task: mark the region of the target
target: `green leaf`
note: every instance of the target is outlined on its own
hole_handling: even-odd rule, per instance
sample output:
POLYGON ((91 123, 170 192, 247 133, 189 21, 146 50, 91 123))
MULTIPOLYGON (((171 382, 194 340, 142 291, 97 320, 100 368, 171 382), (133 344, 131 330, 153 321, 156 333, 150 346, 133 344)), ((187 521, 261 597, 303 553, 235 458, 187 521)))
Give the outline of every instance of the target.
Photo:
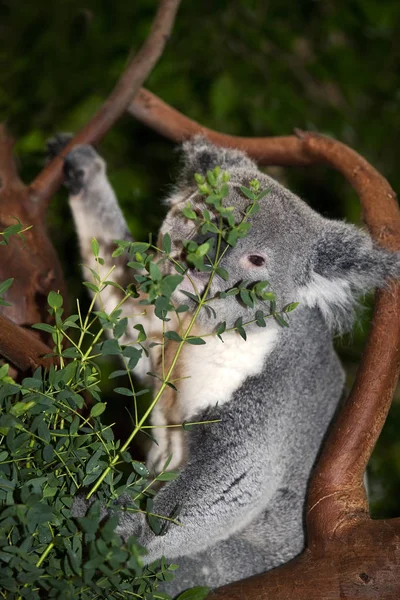
POLYGON ((99 292, 99 287, 94 284, 86 281, 82 284, 92 291, 96 293, 99 292))
POLYGON ((189 308, 186 304, 182 304, 176 308, 176 312, 179 313, 187 312, 189 309, 189 308))
POLYGON ((129 389, 124 387, 119 387, 114 389, 114 392, 118 393, 118 394, 132 397, 134 395, 132 391, 132 390, 129 389))
POLYGON ((240 186, 240 189, 244 195, 248 198, 253 201, 255 201, 256 198, 254 192, 244 186, 240 186))
POLYGON ((164 333, 164 337, 167 339, 178 342, 182 341, 182 339, 180 335, 177 332, 173 331, 169 331, 164 333))
POLYGON ((130 253, 134 254, 137 253, 142 254, 146 252, 150 247, 150 244, 145 242, 135 242, 131 244, 130 245, 130 253))
POLYGON ((147 338, 146 332, 145 331, 143 325, 139 324, 138 324, 133 327, 133 328, 139 332, 138 337, 136 341, 138 343, 140 343, 146 340, 147 338))
POLYGON ((237 330, 240 336, 246 341, 247 339, 247 335, 245 329, 242 327, 237 327, 237 330))
POLYGON ((226 328, 226 321, 219 323, 217 327, 216 328, 216 334, 220 335, 221 334, 225 332, 226 328))
POLYGON ((161 473, 155 478, 159 481, 171 481, 176 479, 179 475, 179 473, 175 471, 166 471, 168 472, 161 473))
POLYGON ((210 171, 207 171, 207 180, 209 184, 213 187, 215 187, 217 184, 217 178, 213 172, 213 171, 208 170, 210 171))
POLYGON ((188 297, 192 300, 193 300, 197 305, 199 301, 196 295, 190 292, 183 290, 182 289, 182 293, 188 297))
POLYGON ((118 377, 124 376, 127 374, 126 370, 116 370, 111 373, 108 378, 111 379, 118 377))
POLYGON ((208 596, 210 591, 209 588, 205 587, 196 587, 191 589, 184 592, 178 596, 177 600, 205 600, 208 596))
POLYGON ((221 276, 220 277, 226 281, 230 280, 229 279, 229 274, 227 270, 221 267, 217 267, 216 270, 217 275, 221 276))
POLYGON ((168 254, 171 252, 172 245, 171 243, 171 239, 169 233, 165 233, 163 236, 162 244, 162 248, 165 253, 168 254))
POLYGON ((153 262, 150 262, 149 267, 149 272, 152 279, 157 282, 161 280, 162 276, 161 271, 157 264, 153 262))
POLYGON ((52 461, 54 457, 54 450, 52 445, 51 444, 47 444, 43 449, 43 458, 44 462, 48 463, 52 461))
POLYGON ((12 284, 14 280, 14 278, 10 278, 0 283, 0 294, 2 294, 8 289, 9 289, 12 284))
POLYGON ((191 337, 190 335, 189 337, 187 337, 185 341, 190 344, 195 345, 202 345, 206 344, 206 341, 199 337, 195 336, 191 337))
POLYGON ((41 439, 48 443, 50 442, 50 432, 47 424, 43 419, 39 422, 38 427, 38 434, 41 439))
POLYGON ((271 190, 272 189, 268 188, 264 190, 263 190, 257 194, 257 201, 259 201, 271 192, 271 190))
POLYGON ((115 258, 121 256, 124 252, 125 250, 126 249, 121 246, 118 246, 112 253, 112 258, 115 258))
POLYGON ((194 176, 195 181, 199 184, 203 184, 205 181, 205 180, 204 176, 198 173, 195 173, 194 176))
POLYGON ((101 415, 105 411, 106 407, 106 403, 100 402, 98 402, 92 407, 90 413, 91 417, 97 417, 101 415))
POLYGON ((114 335, 117 339, 119 338, 126 333, 126 331, 128 324, 128 320, 125 316, 124 318, 120 319, 114 328, 114 335))
POLYGON ((209 251, 211 247, 211 243, 208 241, 207 241, 197 247, 196 254, 199 256, 205 256, 209 251))
POLYGON ((276 322, 282 327, 289 327, 289 323, 278 313, 274 313, 273 316, 276 322))
POLYGON ((72 358, 76 358, 80 356, 80 353, 78 349, 74 347, 70 347, 63 351, 62 354, 63 357, 72 358))
POLYGON ((63 304, 63 300, 62 296, 58 293, 53 291, 50 291, 47 298, 48 303, 51 308, 56 309, 60 308, 63 304))
POLYGON ((0 366, 0 380, 2 379, 8 375, 9 365, 7 364, 3 364, 5 365, 0 366))
POLYGON ((226 238, 226 242, 231 246, 233 247, 236 245, 238 238, 238 234, 236 230, 230 230, 226 238))
POLYGON ((263 312, 259 310, 255 313, 256 323, 259 327, 266 327, 266 323, 265 318, 263 312))
POLYGON ((250 307, 254 307, 254 300, 249 290, 245 289, 241 289, 239 294, 242 301, 245 305, 250 307))
POLYGON ((136 473, 143 477, 147 477, 149 474, 149 472, 145 465, 143 463, 136 461, 132 461, 132 466, 136 473))
POLYGON ((189 204, 183 208, 182 211, 183 214, 187 219, 192 220, 196 219, 197 217, 197 216, 195 212, 192 208, 190 204, 189 204))
POLYGON ((288 313, 296 309, 299 304, 299 302, 293 302, 288 304, 281 310, 285 313, 288 313))
POLYGON ((44 331, 50 333, 54 333, 56 330, 57 329, 53 326, 47 324, 41 323, 36 324, 32 325, 32 328, 44 331))
POLYGON ((225 198, 226 197, 229 195, 229 187, 225 181, 221 186, 220 191, 221 196, 225 198))
POLYGON ((91 247, 93 255, 97 257, 99 254, 99 249, 100 251, 99 244, 96 238, 92 238, 91 243, 91 247))
POLYGON ((102 356, 113 355, 119 355, 121 354, 121 350, 117 340, 115 339, 108 339, 110 340, 105 340, 105 341, 102 346, 101 352, 102 356))

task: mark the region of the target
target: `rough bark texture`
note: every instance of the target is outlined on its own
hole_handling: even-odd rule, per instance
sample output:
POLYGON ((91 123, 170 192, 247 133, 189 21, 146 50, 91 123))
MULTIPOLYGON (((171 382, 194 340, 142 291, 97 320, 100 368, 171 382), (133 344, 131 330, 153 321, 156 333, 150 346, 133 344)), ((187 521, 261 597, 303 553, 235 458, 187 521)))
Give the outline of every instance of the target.
POLYGON ((14 282, 7 292, 6 299, 12 306, 2 308, 1 312, 15 323, 21 325, 30 325, 40 322, 48 322, 49 316, 47 309, 47 296, 50 290, 58 290, 66 298, 67 292, 61 266, 54 248, 48 236, 43 217, 34 210, 28 188, 19 179, 12 154, 13 142, 6 132, 4 127, 0 125, 0 231, 4 231, 8 226, 16 224, 16 219, 20 220, 24 227, 32 225, 31 229, 24 233, 25 241, 16 236, 11 237, 7 246, 1 246, 0 282, 14 276, 14 282))

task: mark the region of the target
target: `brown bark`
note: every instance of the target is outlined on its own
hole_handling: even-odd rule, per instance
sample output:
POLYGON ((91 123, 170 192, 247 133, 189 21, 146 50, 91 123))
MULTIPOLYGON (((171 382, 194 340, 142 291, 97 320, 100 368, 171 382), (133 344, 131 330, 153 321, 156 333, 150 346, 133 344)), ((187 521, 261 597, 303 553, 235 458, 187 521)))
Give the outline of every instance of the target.
POLYGON ((1 353, 3 357, 14 365, 17 369, 23 373, 35 369, 39 366, 48 367, 55 362, 55 358, 43 356, 53 352, 50 348, 38 339, 30 332, 16 325, 11 321, 2 315, 0 315, 0 339, 1 353))
POLYGON ((111 93, 97 112, 75 136, 58 157, 51 161, 31 184, 30 189, 31 196, 41 211, 45 211, 52 197, 62 182, 62 175, 63 159, 76 144, 92 144, 100 141, 111 127, 126 110, 130 102, 144 81, 151 72, 162 53, 171 32, 177 11, 181 0, 160 0, 158 10, 152 25, 150 33, 139 52, 130 62, 111 93))
POLYGON ((307 155, 300 140, 295 136, 254 138, 235 136, 221 133, 203 126, 178 111, 147 90, 142 88, 128 107, 128 112, 141 122, 162 135, 176 142, 180 142, 197 134, 203 134, 214 143, 221 146, 235 148, 245 151, 260 164, 265 165, 303 166, 317 163, 317 159, 307 155))
MULTIPOLYGON (((389 289, 377 293, 373 320, 367 343, 352 391, 344 407, 337 417, 316 468, 310 485, 308 503, 308 534, 311 543, 325 543, 327 537, 343 524, 347 526, 354 514, 357 518, 368 509, 362 478, 367 464, 387 416, 400 370, 400 283, 393 283, 389 289)), ((301 134, 306 152, 323 160, 342 173, 358 193, 363 208, 363 217, 373 236, 379 244, 391 250, 400 250, 400 215, 395 194, 385 179, 357 153, 339 142, 313 134, 301 134)))
POLYGON ((320 548, 315 553, 307 549, 297 558, 274 570, 223 587, 208 596, 210 600, 400 600, 400 578, 399 574, 400 550, 399 538, 400 530, 400 519, 383 521, 375 521, 369 520, 355 524, 344 535, 338 536, 324 549, 320 548))
POLYGON ((5 295, 11 307, 1 307, 1 312, 17 324, 30 325, 39 322, 47 322, 49 318, 46 299, 50 290, 58 290, 65 298, 67 294, 61 266, 56 253, 47 233, 43 220, 33 208, 28 189, 19 178, 12 154, 13 142, 6 132, 4 126, 0 126, 0 231, 4 231, 8 226, 16 224, 16 219, 20 220, 24 227, 32 225, 31 229, 24 233, 25 241, 14 235, 10 239, 8 245, 0 247, 0 281, 14 276, 14 283, 5 295))

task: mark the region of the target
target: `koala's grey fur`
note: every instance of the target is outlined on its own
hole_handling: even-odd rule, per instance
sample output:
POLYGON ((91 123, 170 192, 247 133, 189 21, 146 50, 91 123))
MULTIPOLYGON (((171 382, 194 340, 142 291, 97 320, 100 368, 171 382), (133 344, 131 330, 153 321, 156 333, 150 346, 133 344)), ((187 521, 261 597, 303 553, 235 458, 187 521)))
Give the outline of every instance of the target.
MULTIPOLYGON (((280 307, 289 302, 300 301, 300 305, 290 316, 290 328, 280 328, 270 319, 264 332, 250 329, 248 342, 239 345, 236 332, 227 336, 225 345, 210 337, 204 349, 215 347, 215 361, 204 376, 204 389, 198 398, 189 383, 182 384, 176 402, 181 414, 199 421, 221 419, 220 423, 201 425, 186 432, 177 440, 159 437, 160 447, 181 449, 179 478, 161 488, 154 500, 154 513, 170 516, 178 504, 182 506, 180 517, 183 527, 171 526, 165 536, 155 536, 141 515, 125 512, 121 517, 117 532, 124 537, 134 534, 148 550, 147 563, 164 556, 180 564, 175 581, 164 586, 166 591, 175 594, 193 585, 219 586, 275 567, 299 553, 304 546, 303 513, 307 485, 311 470, 343 390, 344 374, 332 344, 332 331, 349 329, 352 319, 354 302, 358 295, 400 274, 400 257, 375 246, 369 235, 348 224, 323 218, 291 192, 257 169, 256 164, 241 152, 215 147, 202 137, 184 143, 184 164, 181 177, 169 201, 170 209, 161 228, 161 235, 168 231, 172 240, 172 253, 179 258, 183 240, 194 236, 193 223, 184 218, 180 210, 188 201, 201 208, 204 200, 198 195, 193 173, 203 173, 218 165, 231 174, 230 193, 226 201, 239 217, 249 202, 238 189, 254 178, 271 191, 261 202, 261 211, 252 218, 251 234, 226 253, 221 265, 231 274, 228 283, 216 276, 211 287, 211 296, 245 279, 249 281, 269 280, 280 307), (227 387, 235 368, 225 370, 225 358, 237 364, 238 383, 227 387), (265 265, 256 268, 247 258, 253 254, 265 257, 265 265), (206 387, 210 377, 212 389, 206 387)), ((109 269, 111 241, 130 236, 106 175, 104 162, 93 149, 82 145, 67 156, 65 173, 71 194, 70 202, 79 236, 84 262, 93 267, 89 241, 94 235, 107 250, 101 253, 109 269)), ((236 297, 211 302, 217 314, 216 320, 206 310, 201 313, 200 328, 211 333, 217 323, 224 320, 230 325, 240 316, 249 321, 254 311, 239 303, 236 297)), ((188 354, 181 360, 195 381, 196 371, 205 368, 199 350, 199 354, 188 354)), ((158 358, 152 354, 138 370, 139 376, 155 370, 158 358)), ((118 301, 115 288, 111 288, 105 300, 106 308, 118 301)), ((160 322, 148 313, 147 326, 152 332, 160 328, 160 322)), ((167 423, 167 414, 161 406, 154 418, 157 423, 167 423)), ((200 288, 205 285, 201 274, 191 273, 200 288)), ((114 277, 120 281, 125 272, 119 263, 114 277)), ((174 298, 188 304, 188 298, 179 290, 174 298)))

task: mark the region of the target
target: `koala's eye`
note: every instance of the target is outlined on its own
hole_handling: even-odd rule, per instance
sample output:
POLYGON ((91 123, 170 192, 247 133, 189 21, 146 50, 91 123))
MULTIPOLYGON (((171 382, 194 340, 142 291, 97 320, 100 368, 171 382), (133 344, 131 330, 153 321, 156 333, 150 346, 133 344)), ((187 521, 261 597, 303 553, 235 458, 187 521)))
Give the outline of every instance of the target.
POLYGON ((259 255, 257 255, 253 254, 253 255, 248 256, 248 259, 251 264, 255 266, 260 267, 264 265, 266 261, 265 262, 265 258, 259 255))

